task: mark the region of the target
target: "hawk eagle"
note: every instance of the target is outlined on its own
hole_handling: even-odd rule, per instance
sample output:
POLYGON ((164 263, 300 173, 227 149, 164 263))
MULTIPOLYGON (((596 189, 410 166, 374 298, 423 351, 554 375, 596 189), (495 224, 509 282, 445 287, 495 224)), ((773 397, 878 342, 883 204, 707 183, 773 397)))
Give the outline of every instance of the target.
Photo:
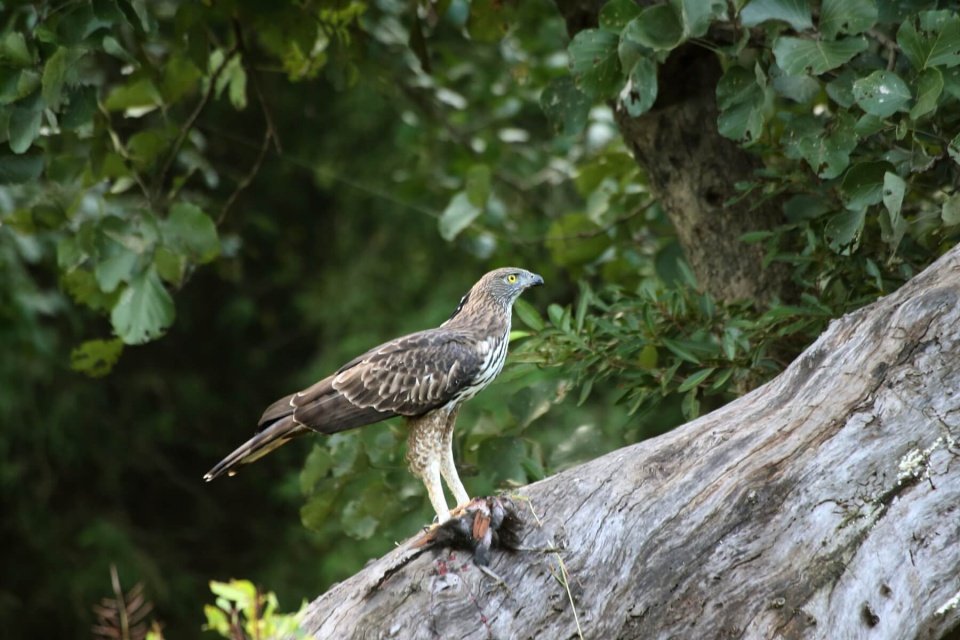
POLYGON ((205 474, 207 482, 224 473, 233 474, 237 466, 255 461, 295 437, 313 432, 330 434, 374 423, 396 416, 406 416, 409 427, 407 459, 410 470, 423 481, 440 523, 450 517, 441 482, 442 476, 460 507, 470 500, 456 470, 452 452, 452 432, 460 405, 486 387, 500 373, 507 355, 513 303, 526 288, 544 283, 541 276, 519 268, 500 268, 486 274, 464 295, 452 316, 438 327, 400 337, 367 351, 308 388, 275 401, 262 415, 255 435, 205 474))

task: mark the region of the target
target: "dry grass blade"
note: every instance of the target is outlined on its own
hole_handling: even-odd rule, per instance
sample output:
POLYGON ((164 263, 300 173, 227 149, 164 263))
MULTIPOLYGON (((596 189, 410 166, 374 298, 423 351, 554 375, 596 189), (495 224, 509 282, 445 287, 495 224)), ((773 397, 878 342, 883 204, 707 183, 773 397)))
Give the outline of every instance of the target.
POLYGON ((144 640, 150 629, 146 619, 153 610, 153 604, 145 597, 143 583, 138 583, 128 592, 124 594, 115 564, 111 566, 111 580, 114 597, 103 598, 99 604, 93 606, 96 621, 92 628, 93 637, 97 640, 144 640))

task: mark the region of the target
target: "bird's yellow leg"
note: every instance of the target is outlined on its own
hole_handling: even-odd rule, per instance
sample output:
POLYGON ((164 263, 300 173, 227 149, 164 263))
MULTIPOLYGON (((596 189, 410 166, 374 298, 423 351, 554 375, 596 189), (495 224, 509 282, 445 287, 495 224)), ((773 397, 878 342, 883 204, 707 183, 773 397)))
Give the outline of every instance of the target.
POLYGON ((435 411, 409 421, 408 447, 406 457, 411 472, 423 481, 431 503, 437 515, 439 523, 445 522, 450 516, 441 480, 442 458, 442 439, 447 417, 445 413, 435 411))
POLYGON ((453 456, 452 445, 453 426, 456 419, 456 411, 449 418, 442 435, 442 451, 440 463, 440 471, 442 476, 454 497, 457 504, 451 515, 456 515, 470 502, 470 498, 458 475, 453 456))
POLYGON ((437 515, 439 525, 450 518, 450 512, 442 488, 440 465, 434 462, 428 465, 423 471, 421 477, 427 490, 430 501, 437 515))

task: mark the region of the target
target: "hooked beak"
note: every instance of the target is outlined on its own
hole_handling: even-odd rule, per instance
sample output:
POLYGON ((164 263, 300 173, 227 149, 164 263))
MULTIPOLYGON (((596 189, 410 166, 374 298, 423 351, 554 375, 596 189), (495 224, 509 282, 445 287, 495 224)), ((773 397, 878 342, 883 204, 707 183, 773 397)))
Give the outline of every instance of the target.
POLYGON ((543 277, 537 274, 533 274, 527 287, 538 286, 545 284, 544 283, 543 277))

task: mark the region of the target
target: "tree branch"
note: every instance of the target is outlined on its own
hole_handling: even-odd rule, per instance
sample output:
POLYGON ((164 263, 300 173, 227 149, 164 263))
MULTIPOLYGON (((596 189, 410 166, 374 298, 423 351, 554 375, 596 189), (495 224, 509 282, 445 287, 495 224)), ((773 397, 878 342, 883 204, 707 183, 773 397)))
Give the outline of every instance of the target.
MULTIPOLYGON (((261 144, 256 158, 250 169, 239 182, 222 207, 216 222, 218 226, 224 221, 230 209, 242 191, 246 189, 253 181, 261 168, 267 152, 272 141, 278 154, 282 154, 282 148, 271 112, 263 94, 256 73, 251 67, 248 71, 248 76, 251 80, 265 123, 265 128, 261 144)), ((246 51, 239 25, 235 23, 237 44, 241 51, 246 51)))
POLYGON ((239 50, 237 42, 226 54, 222 62, 210 77, 208 87, 181 128, 164 162, 161 170, 157 175, 154 190, 158 197, 163 188, 170 170, 186 138, 198 119, 203 110, 210 101, 216 90, 216 84, 219 77, 239 50))
POLYGON ((477 569, 467 555, 445 549, 414 553, 409 541, 313 601, 301 626, 316 637, 477 638, 576 638, 579 624, 584 638, 852 638, 942 638, 960 623, 960 528, 957 524, 960 487, 960 296, 960 250, 958 246, 891 296, 833 322, 827 331, 778 378, 723 408, 656 439, 625 448, 519 490, 541 517, 527 516, 519 553, 494 552, 490 569, 504 580, 506 589, 477 569), (560 582, 552 556, 531 550, 555 547, 568 577, 560 582))

